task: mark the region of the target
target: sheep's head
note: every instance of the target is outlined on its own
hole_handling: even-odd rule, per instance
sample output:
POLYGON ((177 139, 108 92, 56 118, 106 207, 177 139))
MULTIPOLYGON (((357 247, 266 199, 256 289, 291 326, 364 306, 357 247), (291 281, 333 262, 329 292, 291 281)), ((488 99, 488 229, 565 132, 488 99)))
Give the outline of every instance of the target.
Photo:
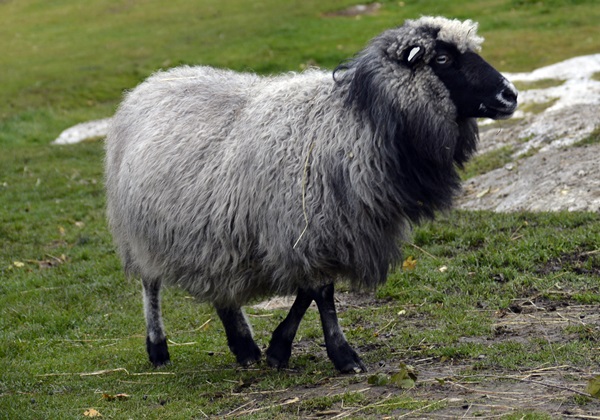
MULTIPOLYGON (((417 20, 409 21, 400 29, 393 42, 388 46, 386 53, 390 59, 409 69, 414 76, 433 72, 446 88, 456 109, 456 113, 459 118, 478 118, 485 117, 497 119, 509 118, 517 107, 517 91, 511 83, 476 53, 484 39, 476 35, 477 24, 469 20, 463 22, 442 18, 424 17, 417 20)), ((422 78, 416 77, 415 80, 434 80, 427 77, 422 78)))
POLYGON ((447 118, 456 119, 479 118, 483 117, 502 119, 510 117, 517 107, 517 91, 509 81, 477 54, 483 39, 477 35, 477 24, 469 20, 463 22, 439 17, 423 17, 416 20, 409 20, 401 27, 389 30, 374 39, 370 45, 349 64, 340 67, 347 69, 350 79, 350 97, 363 109, 372 106, 375 102, 392 104, 399 110, 408 114, 413 107, 429 107, 447 118))

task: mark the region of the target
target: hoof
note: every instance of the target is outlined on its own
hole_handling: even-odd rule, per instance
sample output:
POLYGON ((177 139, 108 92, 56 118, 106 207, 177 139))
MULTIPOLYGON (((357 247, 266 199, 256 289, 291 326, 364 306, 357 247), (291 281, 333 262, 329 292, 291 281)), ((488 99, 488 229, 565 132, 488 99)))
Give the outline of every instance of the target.
POLYGON ((291 349, 286 349, 269 347, 266 352, 266 357, 267 363, 270 367, 278 369, 284 369, 288 367, 289 360, 291 355, 291 349))
POLYGON ((356 352, 348 345, 340 348, 334 354, 330 355, 330 359, 331 359, 336 369, 342 373, 363 373, 368 371, 366 367, 356 352))
POLYGON ((237 361, 242 367, 246 367, 250 366, 259 362, 261 358, 261 354, 260 350, 252 340, 251 344, 246 347, 237 346, 234 352, 237 361))
POLYGON ((274 358, 268 357, 267 358, 267 363, 269 367, 279 370, 288 368, 288 361, 282 361, 274 358))
POLYGON ((152 343, 147 336, 146 343, 146 347, 150 362, 156 367, 161 367, 170 364, 170 356, 168 350, 168 346, 165 338, 157 343, 152 343))
POLYGON ((337 369, 342 373, 348 373, 353 374, 364 373, 368 371, 366 367, 360 359, 358 359, 358 360, 352 363, 347 364, 337 369))

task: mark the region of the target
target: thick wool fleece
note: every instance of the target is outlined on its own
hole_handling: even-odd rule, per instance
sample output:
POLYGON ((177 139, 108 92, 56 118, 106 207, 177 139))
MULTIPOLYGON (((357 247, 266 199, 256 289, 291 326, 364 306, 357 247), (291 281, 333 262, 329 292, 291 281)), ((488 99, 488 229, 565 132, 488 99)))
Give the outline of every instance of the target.
POLYGON ((206 67, 182 67, 156 74, 128 94, 117 113, 107 138, 106 177, 109 222, 127 273, 178 284, 199 299, 215 303, 219 307, 237 306, 261 295, 295 292, 300 286, 319 286, 343 276, 359 287, 371 287, 384 282, 389 268, 400 257, 399 242, 408 225, 449 206, 460 184, 455 168, 474 152, 478 132, 474 120, 456 121, 456 111, 447 90, 427 65, 413 72, 394 64, 390 57, 403 55, 408 46, 420 45, 430 57, 437 39, 453 43, 460 50, 477 49, 482 39, 476 36, 476 24, 436 18, 422 18, 382 34, 346 66, 335 82, 330 73, 315 70, 275 77, 262 77, 206 67))

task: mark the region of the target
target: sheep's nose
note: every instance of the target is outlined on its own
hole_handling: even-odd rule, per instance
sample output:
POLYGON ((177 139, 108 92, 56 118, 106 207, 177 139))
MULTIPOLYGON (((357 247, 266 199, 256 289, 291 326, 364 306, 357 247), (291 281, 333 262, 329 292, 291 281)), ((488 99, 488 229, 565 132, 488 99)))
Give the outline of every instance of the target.
POLYGON ((516 102, 517 100, 518 95, 518 91, 512 87, 506 87, 501 93, 501 97, 507 102, 516 102))
POLYGON ((512 83, 505 79, 504 82, 504 87, 500 93, 499 98, 507 103, 515 103, 517 102, 518 92, 514 85, 512 83))

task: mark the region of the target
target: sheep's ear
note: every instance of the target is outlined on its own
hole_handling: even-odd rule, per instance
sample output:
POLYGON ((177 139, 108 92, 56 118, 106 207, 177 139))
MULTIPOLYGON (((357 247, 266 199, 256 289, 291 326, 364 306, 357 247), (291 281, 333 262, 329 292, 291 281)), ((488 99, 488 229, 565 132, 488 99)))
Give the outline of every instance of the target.
POLYGON ((413 66, 422 58, 425 53, 425 48, 420 46, 409 46, 404 52, 403 56, 403 60, 408 66, 413 66))

